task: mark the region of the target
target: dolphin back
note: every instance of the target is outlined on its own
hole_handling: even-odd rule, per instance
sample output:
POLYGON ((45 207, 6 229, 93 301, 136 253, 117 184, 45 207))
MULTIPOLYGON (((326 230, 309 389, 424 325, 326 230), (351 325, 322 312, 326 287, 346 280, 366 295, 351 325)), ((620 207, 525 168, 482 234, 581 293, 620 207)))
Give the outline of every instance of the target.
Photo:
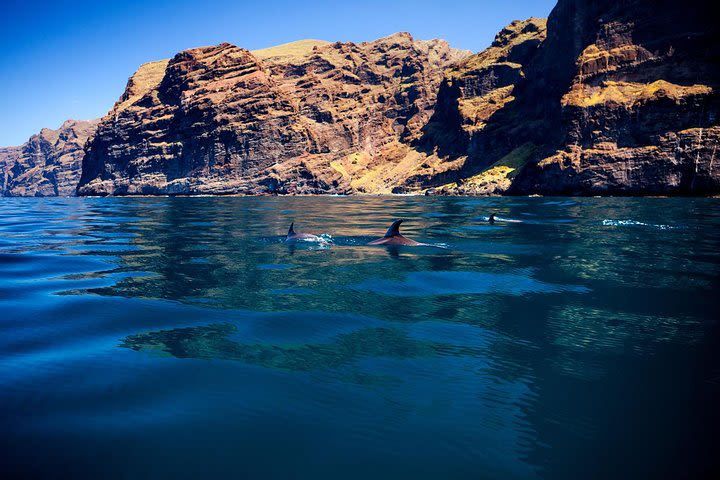
POLYGON ((400 226, 400 224, 404 221, 402 220, 396 220, 390 227, 386 233, 384 237, 388 238, 401 235, 399 230, 400 226))

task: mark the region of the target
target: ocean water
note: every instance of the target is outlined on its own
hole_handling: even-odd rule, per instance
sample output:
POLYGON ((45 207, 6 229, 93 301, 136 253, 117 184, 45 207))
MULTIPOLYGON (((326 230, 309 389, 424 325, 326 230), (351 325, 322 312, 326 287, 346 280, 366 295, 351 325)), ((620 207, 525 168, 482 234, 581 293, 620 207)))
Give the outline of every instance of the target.
POLYGON ((716 199, 616 199, 357 197, 6 199, 0 200, 0 474, 4 478, 168 478, 457 479, 698 478, 719 473, 720 361, 718 270, 720 263, 720 201, 716 199), (397 218, 404 218, 403 233, 431 247, 366 247, 397 218), (291 220, 299 232, 322 234, 324 242, 288 244, 282 240, 291 220), (491 212, 500 219, 494 226, 485 221, 491 212))

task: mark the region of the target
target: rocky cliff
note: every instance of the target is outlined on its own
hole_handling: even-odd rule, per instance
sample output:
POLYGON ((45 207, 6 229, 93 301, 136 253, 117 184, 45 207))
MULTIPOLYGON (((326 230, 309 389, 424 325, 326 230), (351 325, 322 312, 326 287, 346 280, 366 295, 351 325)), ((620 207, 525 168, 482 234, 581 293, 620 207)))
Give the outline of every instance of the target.
POLYGON ((539 48, 546 37, 546 19, 531 18, 525 21, 515 21, 502 30, 488 49, 457 62, 446 69, 444 78, 440 86, 436 107, 432 118, 423 129, 423 137, 414 145, 435 161, 433 170, 420 173, 405 180, 406 188, 412 191, 458 179, 459 183, 445 185, 437 191, 448 193, 494 194, 504 192, 510 185, 515 173, 512 162, 506 159, 494 168, 484 171, 484 169, 510 150, 506 145, 515 141, 514 132, 519 126, 510 119, 500 122, 496 119, 505 113, 515 101, 515 90, 526 78, 526 70, 537 54, 539 48), (480 141, 487 138, 500 140, 501 146, 494 145, 492 141, 480 141), (473 175, 482 170, 481 180, 473 175), (506 140, 498 131, 505 133, 506 140))
POLYGON ((548 19, 547 37, 528 63, 524 76, 515 87, 512 102, 507 103, 488 120, 477 122, 482 128, 468 136, 465 151, 452 153, 468 154, 463 180, 445 185, 439 190, 454 193, 489 193, 594 195, 599 194, 707 194, 720 192, 720 174, 715 166, 715 154, 720 141, 719 115, 720 111, 720 44, 718 32, 705 3, 697 0, 683 2, 635 0, 611 1, 560 0, 548 19))
POLYGON ((420 137, 422 128, 431 117, 444 67, 470 54, 450 48, 445 41, 419 41, 404 32, 372 42, 359 44, 306 41, 254 52, 228 44, 183 51, 169 61, 144 64, 130 80, 124 94, 100 124, 86 151, 78 192, 83 195, 242 193, 318 193, 387 192, 423 162, 423 155, 413 153, 409 145, 420 137))
POLYGON ((97 120, 86 121, 68 120, 57 130, 43 129, 21 146, 0 148, 0 196, 73 196, 80 177, 84 146, 89 137, 93 134, 97 125, 97 120))
POLYGON ((720 36, 704 1, 636 0, 560 0, 548 19, 516 21, 501 30, 489 48, 477 54, 455 50, 442 40, 420 41, 403 32, 362 44, 305 40, 253 52, 228 44, 185 50, 171 59, 142 65, 129 80, 124 93, 98 126, 65 134, 44 131, 23 146, 0 149, 3 195, 69 194, 82 166, 78 195, 324 193, 379 193, 621 195, 630 194, 699 195, 720 193, 720 176, 714 162, 720 139, 720 36))
POLYGON ((562 194, 697 194, 714 193, 720 191, 720 173, 714 167, 715 151, 720 143, 720 34, 714 20, 708 15, 706 2, 691 0, 686 2, 654 1, 593 2, 588 8, 566 0, 559 3, 552 21, 558 33, 545 47, 548 51, 538 62, 536 77, 543 74, 555 57, 549 53, 561 42, 571 42, 573 63, 568 69, 572 74, 569 88, 561 95, 559 108, 561 144, 555 153, 532 165, 518 179, 517 192, 539 191, 562 194), (580 24, 580 29, 565 29, 580 24))

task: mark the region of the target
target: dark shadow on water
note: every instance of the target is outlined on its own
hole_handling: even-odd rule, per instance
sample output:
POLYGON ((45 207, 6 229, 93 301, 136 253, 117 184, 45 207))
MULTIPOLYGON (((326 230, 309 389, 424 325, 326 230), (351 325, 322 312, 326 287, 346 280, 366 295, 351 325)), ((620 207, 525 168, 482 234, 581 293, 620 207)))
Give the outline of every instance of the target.
MULTIPOLYGON (((365 328, 348 333, 340 334, 323 343, 276 344, 264 343, 242 343, 228 338, 238 332, 238 328, 229 322, 209 325, 148 332, 127 336, 119 346, 137 351, 155 352, 181 358, 230 360, 266 368, 296 372, 329 371, 350 367, 363 358, 383 358, 408 359, 440 355, 447 356, 481 356, 483 351, 480 347, 464 346, 414 338, 406 332, 392 328, 365 328)), ((390 380, 389 376, 353 371, 349 374, 357 378, 390 380)), ((347 372, 343 372, 342 377, 349 378, 347 372)))

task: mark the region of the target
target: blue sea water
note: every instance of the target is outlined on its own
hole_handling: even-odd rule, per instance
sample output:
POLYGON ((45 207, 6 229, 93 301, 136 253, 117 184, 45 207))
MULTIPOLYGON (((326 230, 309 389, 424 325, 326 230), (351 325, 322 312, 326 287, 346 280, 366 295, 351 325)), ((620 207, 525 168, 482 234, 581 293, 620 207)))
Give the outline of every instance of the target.
POLYGON ((31 478, 240 478, 456 479, 699 478, 719 473, 720 382, 718 268, 720 264, 720 201, 716 199, 598 199, 363 197, 1 199, 0 210, 0 476, 31 478), (366 247, 397 218, 405 218, 404 233, 430 247, 366 247), (282 241, 291 220, 298 231, 324 235, 321 243, 282 241), (494 226, 485 221, 491 212, 499 219, 494 226))

